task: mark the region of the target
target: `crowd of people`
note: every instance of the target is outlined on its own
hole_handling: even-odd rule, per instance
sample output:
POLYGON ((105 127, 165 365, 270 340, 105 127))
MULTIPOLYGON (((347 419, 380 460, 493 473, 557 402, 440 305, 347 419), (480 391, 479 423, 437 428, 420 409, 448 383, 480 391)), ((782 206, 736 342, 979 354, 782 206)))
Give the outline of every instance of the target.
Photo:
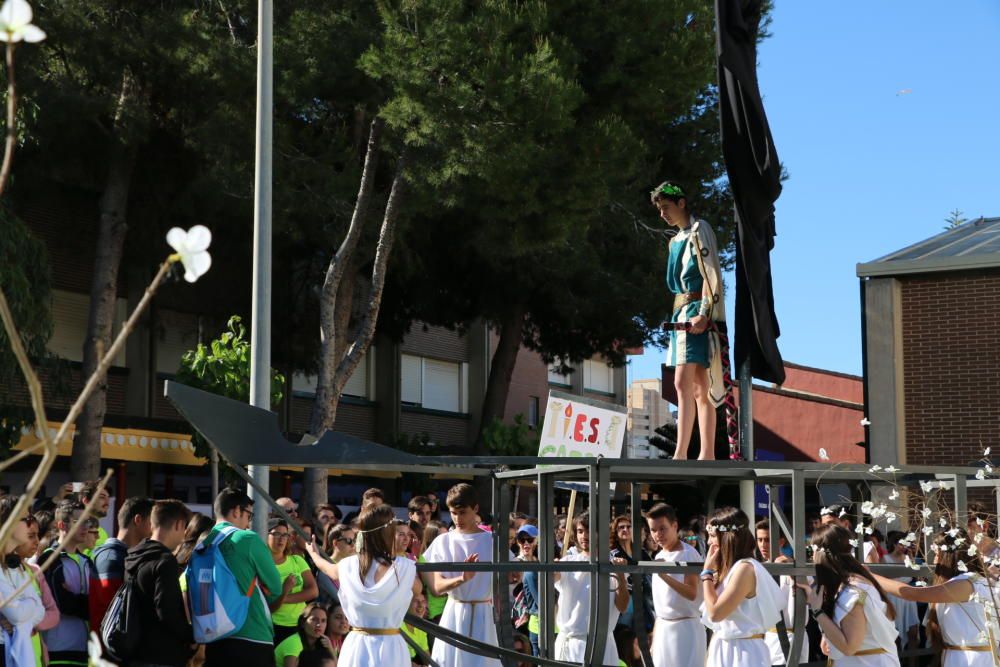
MULTIPOLYGON (((129 611, 130 633, 138 633, 126 650, 108 642, 104 657, 132 666, 237 665, 244 667, 409 667, 426 664, 425 653, 443 667, 500 667, 497 659, 475 655, 441 639, 435 641, 406 614, 437 624, 443 632, 497 647, 499 622, 512 624, 514 651, 539 656, 539 575, 528 570, 510 575, 511 618, 497 620, 491 573, 465 570, 460 564, 491 561, 495 524, 480 509, 474 487, 461 483, 449 489, 442 508, 435 494, 412 497, 402 520, 376 487, 365 492, 358 511, 344 515, 336 505, 320 505, 305 517, 290 497, 276 501, 290 519, 270 514, 264 540, 249 528, 257 507, 243 491, 225 488, 214 501, 213 517, 191 512, 181 501, 132 497, 118 504, 116 536, 106 536, 95 521, 78 521, 89 502, 98 518, 108 513, 108 495, 94 482, 75 492, 68 486, 18 522, 8 543, 0 545, 0 614, 1 667, 87 665, 96 644, 129 611), (455 571, 417 573, 417 563, 454 563, 455 571), (39 566, 52 557, 54 563, 39 577, 39 566)), ((674 508, 661 502, 645 510, 641 527, 622 514, 609 525, 611 560, 618 564, 646 561, 702 565, 700 574, 610 575, 604 665, 638 665, 647 647, 656 666, 754 667, 786 663, 779 633, 792 629, 797 586, 803 590, 810 621, 798 662, 828 658, 839 667, 880 667, 899 664, 898 651, 926 643, 942 653, 944 667, 992 665, 998 659, 994 579, 984 559, 1000 551, 983 508, 970 504, 968 528, 950 528, 933 539, 934 585, 873 575, 864 562, 912 563, 918 560, 911 534, 869 532, 862 561, 854 557, 857 534, 842 507, 827 508, 810 522, 810 555, 816 574, 805 580, 770 576, 762 562, 790 562, 792 549, 782 538, 772 543, 768 520, 753 521, 739 509, 725 508, 682 524, 674 508), (637 600, 634 583, 643 575, 645 596, 637 600), (648 646, 640 648, 636 628, 645 628, 648 646)), ((540 536, 537 519, 513 512, 507 537, 511 560, 536 561, 541 540, 553 539, 556 556, 564 562, 591 560, 591 515, 555 516, 553 535, 540 536)), ((580 663, 590 642, 591 574, 564 571, 554 576, 557 595, 555 659, 580 663)), ((17 498, 0 497, 0 522, 11 517, 17 498)))

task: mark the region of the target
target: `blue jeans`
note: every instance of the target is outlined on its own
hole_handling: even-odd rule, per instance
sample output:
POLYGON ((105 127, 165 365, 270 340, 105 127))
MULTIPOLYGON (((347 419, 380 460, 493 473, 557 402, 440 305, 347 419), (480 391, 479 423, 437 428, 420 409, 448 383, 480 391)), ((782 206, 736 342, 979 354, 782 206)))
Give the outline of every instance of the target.
POLYGON ((532 655, 535 657, 540 657, 539 638, 538 634, 529 631, 528 635, 532 650, 532 655))

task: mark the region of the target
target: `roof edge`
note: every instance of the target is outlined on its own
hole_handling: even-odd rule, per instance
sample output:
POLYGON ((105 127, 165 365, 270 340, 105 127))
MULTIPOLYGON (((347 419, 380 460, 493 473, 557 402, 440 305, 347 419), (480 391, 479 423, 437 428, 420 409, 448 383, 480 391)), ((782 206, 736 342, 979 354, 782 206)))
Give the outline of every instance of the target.
POLYGON ((979 269, 1000 268, 1000 253, 988 255, 975 255, 955 257, 921 259, 915 260, 879 260, 856 264, 856 274, 859 278, 872 277, 884 277, 898 275, 955 271, 965 271, 979 269))

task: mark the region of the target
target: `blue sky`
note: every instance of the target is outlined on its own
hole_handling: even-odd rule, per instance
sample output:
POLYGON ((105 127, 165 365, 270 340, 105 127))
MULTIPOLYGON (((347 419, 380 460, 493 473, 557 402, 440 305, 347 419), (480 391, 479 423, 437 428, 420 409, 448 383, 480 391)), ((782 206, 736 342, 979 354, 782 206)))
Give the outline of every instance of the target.
MULTIPOLYGON (((856 266, 943 231, 944 219, 957 207, 967 218, 1000 216, 1000 35, 1000 0, 960 0, 951 4, 921 0, 842 0, 833 4, 805 0, 776 0, 770 38, 759 49, 759 81, 779 157, 790 175, 777 205, 777 240, 772 257, 776 310, 782 330, 779 345, 785 360, 854 374, 861 374, 860 309, 856 266)), ((648 347, 644 355, 632 358, 629 380, 658 376, 664 352, 648 347)), ((732 294, 727 294, 729 318, 733 312, 732 294)))

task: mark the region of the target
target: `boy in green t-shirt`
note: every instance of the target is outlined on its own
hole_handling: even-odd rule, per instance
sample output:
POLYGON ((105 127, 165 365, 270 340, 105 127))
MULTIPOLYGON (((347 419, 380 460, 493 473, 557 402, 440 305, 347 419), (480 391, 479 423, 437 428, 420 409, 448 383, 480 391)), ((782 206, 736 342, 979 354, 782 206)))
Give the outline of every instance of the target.
MULTIPOLYGON (((428 656, 430 652, 427 635, 424 631, 409 624, 404 621, 401 627, 401 631, 417 644, 428 656)), ((427 611, 427 602, 423 594, 413 594, 408 612, 421 618, 425 618, 427 611)), ((412 665, 426 665, 427 663, 422 657, 418 655, 416 650, 408 644, 412 665)))

